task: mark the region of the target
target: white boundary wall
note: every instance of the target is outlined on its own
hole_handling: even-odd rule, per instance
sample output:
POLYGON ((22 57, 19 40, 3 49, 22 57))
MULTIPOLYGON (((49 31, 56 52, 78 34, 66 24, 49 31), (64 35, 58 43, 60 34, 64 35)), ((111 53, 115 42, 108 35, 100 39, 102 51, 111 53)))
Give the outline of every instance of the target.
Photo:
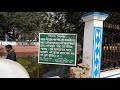
MULTIPOLYGON (((22 42, 24 43, 20 42, 10 42, 0 41, 0 45, 29 45, 29 42, 22 42)), ((30 42, 30 45, 39 45, 39 42, 30 42)))
POLYGON ((120 78, 120 69, 116 69, 112 70, 106 71, 100 73, 100 78, 120 78))

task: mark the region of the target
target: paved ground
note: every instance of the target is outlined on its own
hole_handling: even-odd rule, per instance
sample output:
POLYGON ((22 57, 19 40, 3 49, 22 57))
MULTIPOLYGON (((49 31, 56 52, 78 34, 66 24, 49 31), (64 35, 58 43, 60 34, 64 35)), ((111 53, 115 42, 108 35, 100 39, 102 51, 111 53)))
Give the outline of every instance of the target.
MULTIPOLYGON (((18 56, 21 55, 38 55, 38 46, 13 46, 13 47, 15 51, 18 56)), ((5 46, 0 46, 0 56, 4 56, 6 53, 5 46)))

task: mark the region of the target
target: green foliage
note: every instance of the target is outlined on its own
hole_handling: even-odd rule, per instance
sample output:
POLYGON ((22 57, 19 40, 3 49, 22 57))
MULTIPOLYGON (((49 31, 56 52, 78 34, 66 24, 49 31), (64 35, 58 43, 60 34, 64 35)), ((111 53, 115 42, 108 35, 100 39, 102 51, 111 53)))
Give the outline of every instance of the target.
POLYGON ((42 32, 42 28, 40 27, 43 27, 45 23, 43 22, 46 22, 47 14, 44 12, 0 12, 0 18, 1 16, 0 21, 1 22, 0 27, 4 30, 10 31, 12 28, 16 28, 19 29, 18 32, 24 33, 30 36, 31 34, 34 35, 34 33, 38 31, 41 32, 42 32))
MULTIPOLYGON (((84 24, 83 20, 79 17, 82 17, 80 16, 89 12, 0 12, 0 27, 1 31, 9 31, 14 28, 17 28, 19 33, 25 34, 28 37, 29 41, 35 37, 33 36, 38 36, 38 33, 44 32, 47 33, 74 33, 78 34, 78 40, 81 45, 82 45, 83 40, 84 24)), ((106 20, 107 22, 119 24, 120 19, 119 17, 120 13, 118 12, 104 12, 109 14, 109 16, 106 20)))
POLYGON ((29 36, 30 36, 34 37, 32 36, 37 34, 35 33, 42 32, 48 32, 46 33, 53 32, 60 32, 64 33, 62 32, 69 33, 67 32, 71 33, 75 31, 79 28, 80 30, 79 26, 81 25, 80 20, 81 20, 80 17, 81 13, 77 12, 0 12, 0 23, 1 21, 0 28, 1 26, 3 30, 7 30, 8 31, 12 29, 13 28, 17 28, 19 32, 27 34, 29 36))

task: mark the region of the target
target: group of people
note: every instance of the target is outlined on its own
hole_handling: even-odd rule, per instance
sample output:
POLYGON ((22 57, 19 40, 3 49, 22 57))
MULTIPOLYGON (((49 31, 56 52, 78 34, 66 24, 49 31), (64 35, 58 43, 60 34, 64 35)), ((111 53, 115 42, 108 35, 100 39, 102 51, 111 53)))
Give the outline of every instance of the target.
POLYGON ((20 41, 22 41, 20 42, 25 41, 25 36, 24 35, 20 35, 17 33, 14 37, 9 34, 6 33, 4 39, 6 41, 12 40, 20 41))

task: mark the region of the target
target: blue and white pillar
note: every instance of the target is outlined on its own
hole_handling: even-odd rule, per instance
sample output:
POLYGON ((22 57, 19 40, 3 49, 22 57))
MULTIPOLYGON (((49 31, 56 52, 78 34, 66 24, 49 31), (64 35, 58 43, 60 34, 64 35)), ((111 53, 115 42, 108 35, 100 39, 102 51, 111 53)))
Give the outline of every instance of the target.
POLYGON ((103 22, 108 16, 108 14, 106 14, 98 12, 93 12, 86 14, 81 17, 85 23, 84 34, 83 50, 83 63, 85 63, 89 65, 90 66, 89 75, 90 78, 100 78, 100 73, 101 57, 102 44, 103 28, 103 22))

